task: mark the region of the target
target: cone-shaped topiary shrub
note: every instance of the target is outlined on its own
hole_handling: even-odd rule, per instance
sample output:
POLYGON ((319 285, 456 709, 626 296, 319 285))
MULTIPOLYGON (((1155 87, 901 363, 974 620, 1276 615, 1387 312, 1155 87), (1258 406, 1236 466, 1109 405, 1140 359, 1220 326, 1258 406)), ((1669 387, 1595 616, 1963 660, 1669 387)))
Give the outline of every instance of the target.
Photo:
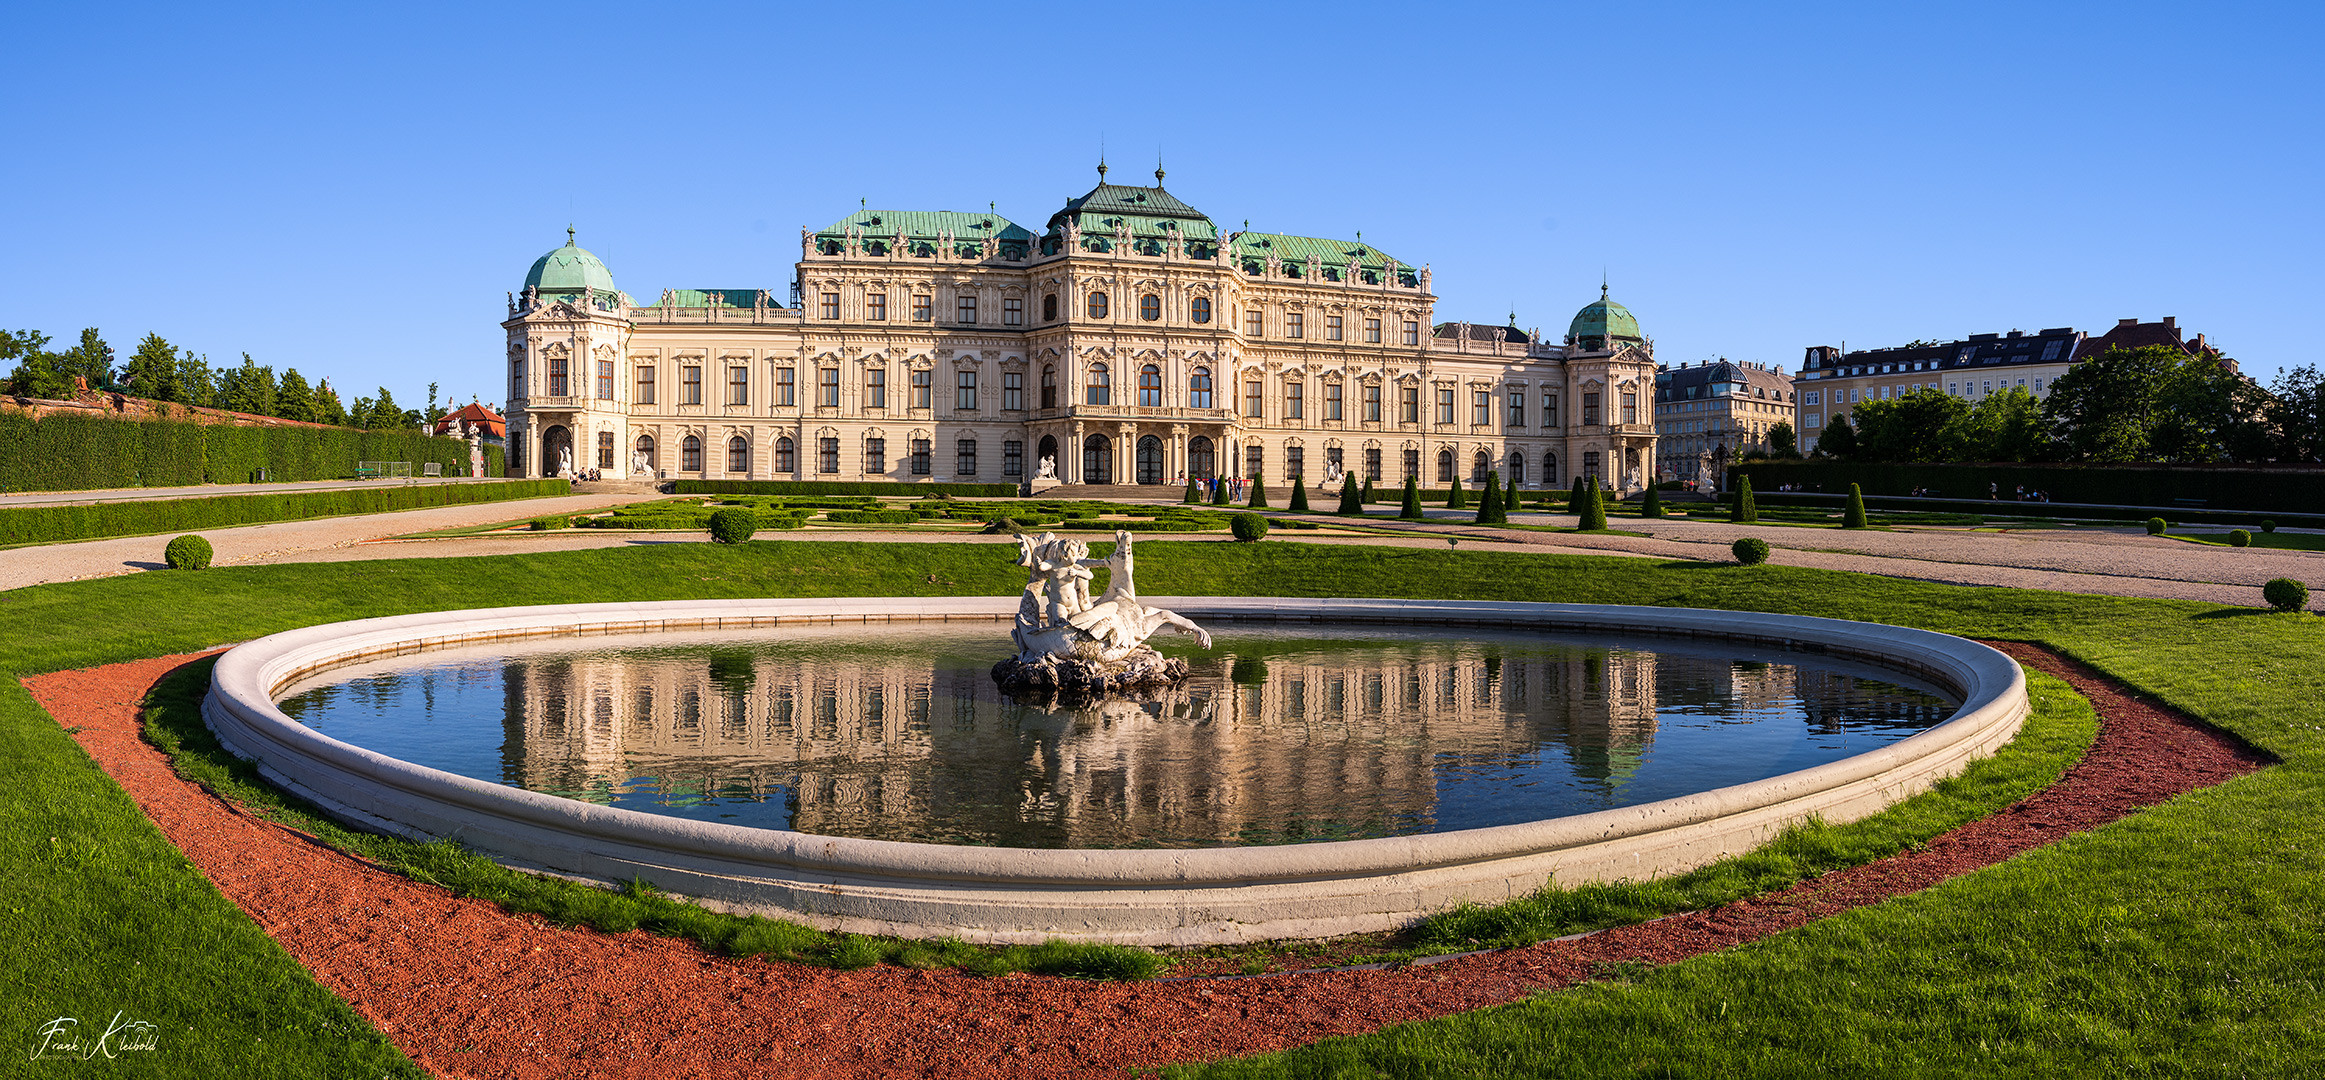
POLYGON ((1489 472, 1479 502, 1475 518, 1476 523, 1483 524, 1507 523, 1506 505, 1498 478, 1498 472, 1489 472))
POLYGON ((1375 494, 1373 480, 1368 475, 1362 482, 1360 501, 1361 505, 1371 505, 1377 501, 1375 494))
POLYGON ((1404 482, 1399 518, 1410 520, 1421 520, 1424 516, 1421 509, 1416 478, 1408 475, 1404 482))
POLYGON ((1182 502, 1188 504, 1196 504, 1202 501, 1201 495, 1197 481, 1194 477, 1190 476, 1187 481, 1186 487, 1183 496, 1182 502))
POLYGON ((1522 512, 1522 494, 1518 483, 1514 480, 1504 488, 1505 494, 1504 521, 1508 512, 1522 512))
POLYGON ((1359 490, 1356 477, 1352 474, 1345 476, 1337 512, 1344 515, 1361 515, 1363 511, 1363 500, 1359 490))
POLYGON ((1659 495, 1659 489, 1651 484, 1646 490, 1641 509, 1642 518, 1658 519, 1664 517, 1664 510, 1659 495))
POLYGON ((1577 528, 1588 531, 1608 529, 1608 522, 1603 498, 1594 476, 1588 479, 1583 496, 1583 510, 1577 528))
POLYGON ((2148 535, 2160 535, 2168 530, 2168 523, 2160 517, 2152 517, 2146 520, 2146 531, 2148 535))
POLYGON ((2306 585, 2300 581, 2289 578, 2278 578, 2265 583, 2262 595, 2273 609, 2282 612, 2303 611, 2308 603, 2309 591, 2306 585))
POLYGON ((1262 476, 1256 474, 1251 478, 1246 505, 1257 508, 1268 508, 1270 505, 1266 496, 1262 476))
POLYGON ((1764 540, 1754 537, 1744 537, 1735 541, 1731 549, 1738 563, 1745 565, 1757 565, 1765 562, 1769 553, 1769 546, 1764 540))
POLYGON ((1567 504, 1567 510, 1578 515, 1582 513, 1587 477, 1578 473, 1573 481, 1567 504))
POLYGON ((1304 484, 1304 477, 1295 477, 1295 483, 1288 508, 1291 512, 1302 513, 1310 512, 1310 506, 1304 484))
POLYGON ((2228 542, 2232 547, 2241 548, 2249 547, 2252 542, 2252 535, 2247 530, 2237 529, 2230 532, 2227 537, 2228 542))
POLYGON ((1735 493, 1731 516, 1731 520, 1738 523, 1757 523, 1756 504, 1753 497, 1750 477, 1746 475, 1738 475, 1738 487, 1735 493))
POLYGON ((1227 477, 1219 477, 1212 480, 1213 490, 1212 505, 1224 506, 1230 504, 1230 491, 1231 483, 1227 477))
POLYGON ((1232 516, 1230 520, 1230 529, 1236 540, 1246 542, 1259 540, 1265 537, 1269 530, 1269 524, 1266 518, 1253 513, 1240 513, 1232 516))
POLYGON ((1448 492, 1447 509, 1465 509, 1468 504, 1462 484, 1459 478, 1455 477, 1448 492))
POLYGON ((1868 528, 1868 522, 1859 484, 1852 484, 1849 498, 1844 511, 1843 528, 1857 529, 1868 528))
POLYGON ((196 570, 209 568, 213 558, 213 548, 205 538, 192 534, 176 537, 165 546, 165 561, 172 569, 196 570))
POLYGON ((737 544, 749 540, 756 530, 757 518, 750 510, 737 508, 717 510, 709 517, 708 526, 713 541, 723 544, 737 544))

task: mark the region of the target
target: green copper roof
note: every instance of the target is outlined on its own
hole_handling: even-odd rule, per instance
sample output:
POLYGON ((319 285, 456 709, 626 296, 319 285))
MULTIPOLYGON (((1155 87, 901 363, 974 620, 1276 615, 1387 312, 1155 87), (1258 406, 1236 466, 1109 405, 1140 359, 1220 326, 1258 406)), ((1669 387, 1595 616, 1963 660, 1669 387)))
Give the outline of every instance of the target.
POLYGON ((1002 243, 1004 257, 1023 251, 1032 241, 1033 233, 994 212, 924 211, 873 211, 866 209, 842 219, 814 234, 824 254, 839 254, 841 244, 852 229, 860 234, 867 254, 885 255, 897 234, 905 237, 905 254, 920 257, 934 256, 937 239, 949 233, 960 250, 955 254, 974 258, 980 253, 983 241, 990 236, 1002 243))
POLYGON ((1567 334, 1570 339, 1596 338, 1640 342, 1644 340, 1637 321, 1625 307, 1607 298, 1606 289, 1602 286, 1602 298, 1581 308, 1571 323, 1567 334))
POLYGON ((608 269, 594 254, 578 247, 573 236, 573 230, 569 228, 568 244, 544 255, 533 264, 525 279, 525 287, 538 289, 544 293, 572 293, 586 289, 611 293, 617 291, 608 269))
POLYGON ((1069 219, 1075 219, 1084 232, 1108 232, 1116 227, 1111 224, 1101 224, 1099 219, 1116 218, 1131 220, 1135 234, 1152 235, 1161 233, 1161 222, 1169 220, 1190 237, 1208 237, 1216 234, 1207 216, 1169 193, 1161 186, 1163 170, 1156 170, 1157 185, 1149 187, 1104 183, 1105 169, 1101 164, 1099 185, 1081 197, 1072 199, 1049 219, 1047 229, 1054 234, 1069 219), (1138 233, 1141 222, 1149 223, 1148 232, 1138 233), (1197 222, 1205 230, 1197 232, 1197 222))
MULTIPOLYGON (((1252 231, 1245 231, 1234 236, 1231 246, 1232 254, 1247 273, 1256 272, 1271 253, 1295 273, 1304 272, 1306 261, 1312 256, 1318 259, 1329 280, 1344 280, 1353 265, 1359 275, 1371 275, 1364 283, 1377 283, 1377 277, 1391 256, 1360 241, 1348 241, 1252 231)), ((1400 264, 1398 284, 1415 285, 1416 267, 1400 264)))
MULTIPOLYGON (((693 308, 715 307, 746 310, 753 309, 762 290, 737 288, 721 290, 674 289, 667 291, 658 301, 662 306, 693 308)), ((767 299, 768 307, 782 307, 783 303, 770 293, 767 299)))

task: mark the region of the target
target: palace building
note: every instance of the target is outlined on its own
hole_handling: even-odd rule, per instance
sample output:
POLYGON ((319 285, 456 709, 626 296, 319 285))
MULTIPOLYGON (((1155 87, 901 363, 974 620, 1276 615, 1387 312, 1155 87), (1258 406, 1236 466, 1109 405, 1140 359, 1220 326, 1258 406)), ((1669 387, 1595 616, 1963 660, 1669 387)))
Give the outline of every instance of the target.
POLYGON ((1108 184, 1101 164, 1098 187, 1068 202, 1035 231, 990 212, 863 210, 803 236, 788 297, 760 289, 670 289, 643 305, 618 288, 605 264, 570 240, 534 263, 507 317, 509 472, 537 476, 596 468, 604 477, 1028 483, 1048 460, 1064 484, 1172 484, 1215 475, 1321 479, 1340 470, 1388 483, 1482 482, 1489 470, 1527 488, 1562 487, 1581 472, 1628 493, 1657 476, 1652 345, 1627 310, 1604 296, 1582 308, 1559 343, 1509 326, 1436 323, 1430 272, 1363 243, 1256 231, 1227 232, 1162 187, 1108 184))

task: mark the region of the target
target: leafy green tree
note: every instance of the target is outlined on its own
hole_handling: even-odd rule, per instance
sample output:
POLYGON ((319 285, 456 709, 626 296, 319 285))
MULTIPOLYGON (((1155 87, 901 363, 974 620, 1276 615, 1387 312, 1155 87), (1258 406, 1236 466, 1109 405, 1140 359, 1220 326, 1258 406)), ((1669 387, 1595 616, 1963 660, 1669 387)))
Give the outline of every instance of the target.
POLYGON ((244 353, 240 367, 223 370, 219 376, 219 395, 221 407, 234 412, 268 416, 275 415, 278 391, 275 374, 271 367, 257 366, 248 353, 244 353))
POLYGON ((2041 402, 2024 388, 2014 387, 1981 398, 1962 420, 1964 461, 2019 462, 2045 460, 2049 455, 2052 442, 2048 423, 2043 419, 2041 402))
POLYGON ((83 378, 90 388, 96 390, 117 390, 119 386, 114 369, 114 353, 96 328, 87 328, 82 331, 77 345, 57 355, 57 370, 69 387, 75 377, 83 378))
POLYGON ((1797 434, 1790 421, 1779 421, 1768 430, 1767 440, 1770 450, 1775 456, 1789 458, 1798 456, 1798 443, 1797 434))
POLYGON ((352 427, 348 413, 335 389, 324 379, 316 388, 314 394, 314 422, 352 427))
POLYGON ((0 332, 0 362, 14 361, 5 387, 9 394, 35 398, 60 399, 70 392, 70 380, 60 372, 57 355, 44 350, 50 337, 33 330, 0 332))
POLYGON ((346 412, 346 424, 351 427, 363 429, 370 429, 374 427, 373 420, 377 404, 374 398, 367 396, 358 396, 346 412))
POLYGON ((150 400, 175 402, 182 401, 181 360, 178 349, 154 332, 143 338, 121 373, 128 394, 150 400))
POLYGON ((1363 501, 1356 477, 1352 474, 1344 475, 1344 481, 1337 512, 1344 515, 1361 515, 1363 511, 1363 501))
POLYGON ((1858 457, 1857 431, 1846 414, 1832 418, 1824 429, 1813 452, 1815 457, 1848 460, 1858 457))
POLYGON ((377 431, 408 426, 405 412, 394 400, 388 388, 381 385, 378 389, 378 396, 363 426, 377 431))
POLYGON ((2192 357, 2170 346, 2147 346, 2135 349, 2114 348, 2099 357, 2076 365, 2054 383, 2042 412, 2057 432, 2068 460, 2099 462, 2206 462, 2257 457, 2268 453, 2267 393, 2224 363, 2207 356, 2192 357))
POLYGON ((218 396, 216 375, 208 364, 205 356, 199 356, 188 350, 181 351, 178 361, 178 395, 174 400, 192 407, 217 408, 218 396))
POLYGON ((1409 475, 1404 480, 1399 518, 1409 520, 1422 520, 1424 516, 1420 502, 1416 477, 1409 475))
POLYGON ((2314 365, 2286 368, 2270 386, 2271 401, 2267 410, 2267 421, 2276 438, 2275 456, 2279 461, 2308 462, 2325 461, 2325 379, 2314 365))
POLYGON ((432 425, 446 414, 447 410, 438 405, 439 383, 431 382, 427 388, 427 398, 426 405, 422 413, 422 419, 425 424, 432 425))
POLYGON ((288 420, 313 422, 317 420, 317 405, 315 392, 296 368, 288 368, 283 372, 276 397, 275 415, 288 420))
POLYGON ((1867 461, 1917 463, 1956 462, 1966 460, 1966 422, 1972 408, 1964 399, 1922 387, 1889 400, 1862 402, 1854 411, 1857 446, 1856 458, 1867 461))

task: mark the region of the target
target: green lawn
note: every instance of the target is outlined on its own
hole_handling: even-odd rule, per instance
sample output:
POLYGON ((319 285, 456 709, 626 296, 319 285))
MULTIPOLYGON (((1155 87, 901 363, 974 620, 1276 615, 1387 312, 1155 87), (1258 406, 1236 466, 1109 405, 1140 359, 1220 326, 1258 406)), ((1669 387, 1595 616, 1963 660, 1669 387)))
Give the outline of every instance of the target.
MULTIPOLYGON (((2325 801, 2325 619, 2195 604, 1944 586, 1802 569, 1462 550, 1191 542, 1153 545, 1142 554, 1142 589, 1154 594, 1414 596, 1668 604, 1859 618, 2051 644, 2282 757, 2283 764, 1915 896, 1834 918, 1745 948, 1511 1006, 1191 1073, 1229 1075, 2302 1075, 2325 1054, 2325 831, 2315 820, 2325 801)), ((0 866, 0 954, 12 958, 0 1026, 24 1034, 49 1018, 126 1009, 161 1023, 166 1053, 109 1062, 120 1075, 313 1076, 417 1075, 399 1055, 204 882, 20 688, 0 683, 0 866)), ((676 545, 465 559, 293 565, 145 575, 0 592, 0 668, 20 675, 190 650, 326 621, 428 609, 597 600, 743 596, 1014 594, 1023 573, 983 546, 771 542, 740 546, 676 545)))

